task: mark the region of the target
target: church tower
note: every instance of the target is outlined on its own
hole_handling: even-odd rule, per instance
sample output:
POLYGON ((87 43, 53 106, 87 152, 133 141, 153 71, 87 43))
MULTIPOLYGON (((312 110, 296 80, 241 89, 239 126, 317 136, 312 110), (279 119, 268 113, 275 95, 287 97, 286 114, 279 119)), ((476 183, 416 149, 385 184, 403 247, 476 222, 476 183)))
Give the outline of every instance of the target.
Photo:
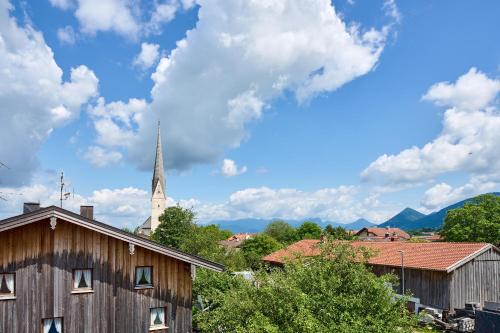
POLYGON ((163 162, 161 139, 160 128, 160 122, 158 122, 158 127, 156 147, 156 152, 152 182, 152 195, 151 202, 152 206, 150 226, 151 228, 151 232, 155 231, 159 224, 159 217, 164 211, 166 207, 166 189, 164 173, 163 162))

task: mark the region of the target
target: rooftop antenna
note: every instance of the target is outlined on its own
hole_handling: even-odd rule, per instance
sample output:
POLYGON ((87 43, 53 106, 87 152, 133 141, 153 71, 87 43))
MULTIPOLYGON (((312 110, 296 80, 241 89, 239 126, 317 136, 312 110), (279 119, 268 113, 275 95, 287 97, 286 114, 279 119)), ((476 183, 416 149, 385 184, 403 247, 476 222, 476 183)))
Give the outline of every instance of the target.
POLYGON ((63 200, 67 200, 70 198, 71 194, 70 192, 64 192, 65 190, 64 175, 63 171, 61 171, 60 182, 60 205, 61 209, 63 205, 63 200))
POLYGON ((0 161, 0 167, 4 167, 8 169, 10 169, 7 165, 0 161))

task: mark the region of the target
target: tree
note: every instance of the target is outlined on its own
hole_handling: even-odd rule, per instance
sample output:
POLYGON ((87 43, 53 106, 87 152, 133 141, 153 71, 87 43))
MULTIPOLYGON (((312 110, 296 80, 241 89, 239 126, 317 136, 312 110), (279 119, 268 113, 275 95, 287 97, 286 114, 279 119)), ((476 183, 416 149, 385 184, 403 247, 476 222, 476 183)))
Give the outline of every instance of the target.
POLYGON ((303 265, 306 259, 300 258, 290 261, 281 269, 262 270, 256 273, 256 284, 240 281, 231 285, 226 282, 222 286, 223 292, 217 293, 212 289, 210 306, 207 311, 195 313, 195 320, 203 332, 274 333, 315 332, 320 333, 335 332, 346 333, 369 332, 378 333, 393 332, 410 333, 415 322, 414 317, 405 309, 405 299, 396 297, 392 288, 387 288, 387 282, 395 282, 395 276, 376 277, 364 263, 354 259, 367 258, 367 254, 360 249, 354 249, 348 244, 335 244, 327 241, 323 246, 323 253, 319 257, 307 258, 307 265, 303 265))
POLYGON ((286 222, 282 220, 277 220, 268 224, 265 228, 264 233, 285 245, 288 245, 298 240, 297 232, 291 225, 286 222))
POLYGON ((273 238, 265 234, 260 234, 253 238, 244 241, 240 248, 245 258, 248 265, 252 268, 256 268, 260 266, 261 258, 264 256, 276 251, 281 248, 280 243, 273 238))
POLYGON ((492 194, 481 195, 475 198, 470 202, 466 203, 463 207, 448 211, 441 233, 445 241, 464 242, 485 242, 500 245, 500 197, 492 194))
POLYGON ((176 248, 180 248, 187 237, 193 233, 195 214, 191 209, 181 207, 178 205, 173 207, 168 207, 159 218, 159 225, 151 236, 152 239, 164 245, 176 248))
POLYGON ((347 230, 340 226, 336 227, 331 226, 330 224, 326 226, 324 231, 325 235, 329 236, 333 239, 340 240, 349 240, 353 239, 353 237, 347 230))
POLYGON ((299 238, 302 239, 319 239, 321 236, 322 231, 321 227, 317 224, 313 222, 306 221, 297 229, 297 233, 299 238))

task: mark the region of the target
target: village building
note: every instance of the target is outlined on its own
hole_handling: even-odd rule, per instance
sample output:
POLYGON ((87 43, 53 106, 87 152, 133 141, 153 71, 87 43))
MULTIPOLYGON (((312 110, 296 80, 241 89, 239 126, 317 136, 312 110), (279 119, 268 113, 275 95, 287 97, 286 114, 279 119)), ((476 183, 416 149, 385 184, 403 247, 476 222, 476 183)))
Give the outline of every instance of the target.
MULTIPOLYGON (((364 247, 373 250, 373 256, 369 259, 368 264, 376 275, 391 273, 397 275, 401 282, 396 292, 402 293, 403 282, 402 277, 404 274, 404 290, 410 293, 424 305, 453 312, 455 308, 463 308, 468 303, 500 302, 500 250, 491 244, 483 243, 463 243, 431 242, 427 243, 393 242, 355 241, 351 243, 353 247, 364 247)), ((302 240, 264 257, 263 261, 271 265, 283 265, 287 260, 292 259, 296 256, 309 257, 316 256, 321 253, 320 240, 302 240)))
POLYGON ((138 234, 148 237, 151 235, 160 223, 159 218, 166 208, 166 185, 164 171, 163 156, 161 140, 160 124, 158 121, 157 138, 156 143, 155 158, 152 181, 151 212, 151 216, 147 218, 145 222, 138 228, 138 234))
POLYGON ((138 235, 130 233, 95 220, 92 206, 80 206, 80 215, 55 206, 43 208, 38 204, 25 204, 23 214, 0 221, 0 333, 18 333, 109 332, 132 333, 153 331, 157 332, 184 333, 192 331, 192 281, 197 267, 223 272, 224 266, 196 256, 150 241, 147 236, 159 225, 159 217, 166 208, 166 192, 160 130, 158 126, 155 162, 152 184, 151 217, 140 227, 138 235))
POLYGON ((239 249, 242 244, 247 240, 252 239, 255 235, 256 234, 246 233, 241 233, 239 234, 235 234, 229 237, 228 239, 220 241, 219 244, 227 248, 235 249, 239 249))
POLYGON ((408 233, 398 228, 392 228, 388 227, 384 228, 369 228, 365 227, 356 232, 354 235, 358 237, 358 239, 368 241, 407 241, 412 237, 408 233))
POLYGON ((157 243, 94 220, 92 207, 82 207, 80 215, 54 206, 38 209, 31 204, 27 213, 0 221, 0 332, 30 333, 35 332, 49 333, 76 332, 109 332, 132 333, 153 331, 184 333, 192 331, 192 276, 195 266, 222 272, 223 266, 157 243))

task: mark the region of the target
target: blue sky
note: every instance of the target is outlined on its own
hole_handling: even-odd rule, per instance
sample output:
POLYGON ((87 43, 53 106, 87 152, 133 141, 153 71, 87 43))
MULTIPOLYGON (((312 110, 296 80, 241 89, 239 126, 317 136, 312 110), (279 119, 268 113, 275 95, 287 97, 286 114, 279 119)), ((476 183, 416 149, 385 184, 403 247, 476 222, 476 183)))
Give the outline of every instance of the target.
POLYGON ((180 1, 72 0, 12 1, 0 0, 0 34, 6 46, 0 45, 0 69, 15 76, 0 86, 0 127, 3 132, 0 160, 11 168, 0 168, 0 191, 8 201, 0 201, 0 218, 18 213, 21 201, 36 200, 48 205, 57 199, 57 174, 63 169, 75 197, 64 204, 73 210, 83 203, 95 204, 99 218, 116 225, 136 225, 148 216, 155 123, 161 118, 169 201, 194 207, 202 221, 249 217, 320 218, 347 223, 361 217, 380 222, 408 205, 427 213, 469 196, 500 189, 500 166, 498 105, 500 58, 500 24, 496 15, 500 10, 499 1, 406 1, 298 1, 180 1), (46 92, 41 83, 48 78, 54 83, 46 92), (26 54, 38 54, 31 60, 26 54))

